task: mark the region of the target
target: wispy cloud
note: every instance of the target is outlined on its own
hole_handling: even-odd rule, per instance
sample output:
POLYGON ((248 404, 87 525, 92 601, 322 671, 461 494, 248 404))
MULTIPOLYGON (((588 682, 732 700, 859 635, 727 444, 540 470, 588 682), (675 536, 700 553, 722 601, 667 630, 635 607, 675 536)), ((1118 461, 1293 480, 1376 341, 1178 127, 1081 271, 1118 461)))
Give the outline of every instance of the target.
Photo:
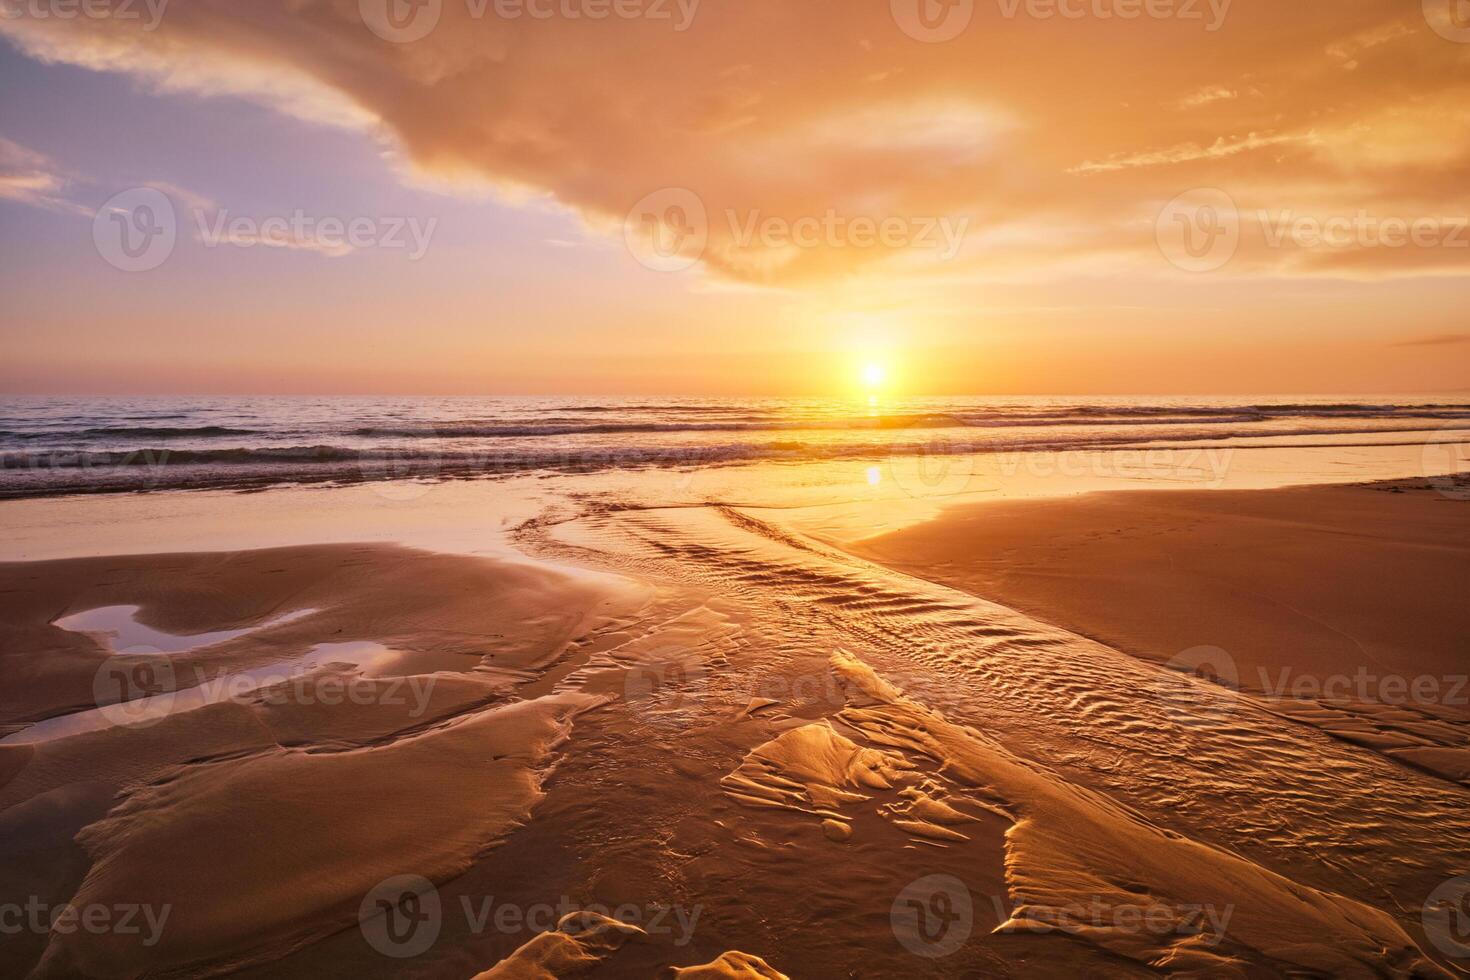
POLYGON ((1245 137, 1220 137, 1208 146, 1190 143, 1176 145, 1169 148, 1116 156, 1102 161, 1087 161, 1074 168, 1071 172, 1083 174, 1118 171, 1132 168, 1153 167, 1212 160, 1219 160, 1239 154, 1282 145, 1312 143, 1318 139, 1314 132, 1296 134, 1263 134, 1251 133, 1245 137))
POLYGON ((357 249, 347 242, 317 235, 296 233, 284 227, 278 228, 253 227, 247 230, 236 228, 217 231, 201 230, 196 233, 196 240, 210 247, 225 245, 247 248, 257 246, 280 249, 311 252, 331 258, 338 258, 351 254, 357 249))
POLYGON ((52 161, 44 155, 0 136, 0 198, 40 209, 64 213, 91 216, 92 211, 67 197, 72 180, 52 161))
POLYGON ((1218 102, 1232 100, 1239 97, 1239 91, 1222 85, 1211 85, 1196 91, 1179 100, 1179 107, 1189 109, 1202 107, 1218 102))
POLYGON ((1397 20, 1371 27, 1334 43, 1327 48, 1328 55, 1341 62, 1345 69, 1353 70, 1359 67, 1358 56, 1364 52, 1381 46, 1404 37, 1412 36, 1413 32, 1403 22, 1397 20))
POLYGON ((1470 332, 1441 334, 1407 340, 1394 344, 1395 347, 1422 347, 1470 344, 1470 332))

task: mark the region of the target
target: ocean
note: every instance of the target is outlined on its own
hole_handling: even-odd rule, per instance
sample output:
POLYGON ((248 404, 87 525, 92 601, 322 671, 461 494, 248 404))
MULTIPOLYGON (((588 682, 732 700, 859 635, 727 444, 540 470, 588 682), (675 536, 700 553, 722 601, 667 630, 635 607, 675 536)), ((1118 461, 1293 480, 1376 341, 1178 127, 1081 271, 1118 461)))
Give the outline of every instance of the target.
POLYGON ((978 397, 886 399, 461 397, 13 397, 0 400, 0 497, 209 488, 252 488, 303 483, 480 478, 540 471, 575 472, 654 467, 693 468, 747 462, 882 458, 924 455, 1208 445, 1381 445, 1425 443, 1470 428, 1470 395, 1434 396, 1131 397, 978 397))

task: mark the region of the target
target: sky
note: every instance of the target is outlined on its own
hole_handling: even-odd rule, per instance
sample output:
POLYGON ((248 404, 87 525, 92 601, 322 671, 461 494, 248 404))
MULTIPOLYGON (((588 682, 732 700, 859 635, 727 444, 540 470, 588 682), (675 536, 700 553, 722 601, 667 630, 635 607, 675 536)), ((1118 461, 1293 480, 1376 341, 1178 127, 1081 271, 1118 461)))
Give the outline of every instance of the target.
POLYGON ((1470 386, 1470 2, 1454 0, 558 0, 0 0, 0 393, 140 393, 841 394, 880 367, 884 385, 901 394, 1445 393, 1470 386))

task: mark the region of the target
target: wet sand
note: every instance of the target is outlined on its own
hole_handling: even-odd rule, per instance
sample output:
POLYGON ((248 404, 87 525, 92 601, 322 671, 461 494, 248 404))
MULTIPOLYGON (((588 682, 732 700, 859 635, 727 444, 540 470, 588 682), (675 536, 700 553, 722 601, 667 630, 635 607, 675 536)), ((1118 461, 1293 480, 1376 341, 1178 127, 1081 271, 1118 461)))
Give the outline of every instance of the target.
POLYGON ((1183 671, 1207 671, 1223 685, 1270 697, 1282 711, 1470 785, 1470 651, 1470 604, 1464 600, 1470 576, 1470 491, 1448 495, 1420 480, 1370 485, 1286 488, 1269 491, 1128 491, 1040 501, 1001 501, 951 509, 932 522, 864 541, 852 550, 886 565, 994 600, 1123 651, 1183 671))
POLYGON ((1444 704, 1410 712, 1323 699, 1271 698, 1161 667, 1182 646, 1217 643, 1241 666, 1346 671, 1360 648, 1399 672, 1464 669, 1453 642, 1467 633, 1453 585, 1466 579, 1466 504, 1417 492, 1324 488, 1243 493, 1132 493, 951 508, 935 521, 842 550, 767 511, 729 506, 617 508, 549 499, 540 518, 509 525, 485 555, 450 554, 387 542, 0 563, 0 835, 0 894, 94 910, 136 905, 168 914, 150 943, 121 931, 39 930, 0 944, 0 974, 37 977, 314 977, 703 977, 1456 976, 1451 917, 1419 913, 1430 891, 1470 866, 1470 798, 1452 768, 1466 728, 1444 704), (1259 616, 1242 583, 1266 595, 1307 615, 1259 616), (116 644, 152 634, 167 651, 122 650, 116 644), (1160 598, 1183 581, 1191 616, 1160 598), (125 623, 116 638, 94 631, 98 617, 125 623), (1356 583, 1366 573, 1380 586, 1368 603, 1356 583))
POLYGON ((451 878, 528 816, 553 750, 576 715, 599 703, 590 694, 513 699, 509 691, 528 676, 544 676, 578 639, 641 603, 641 591, 629 582, 535 566, 383 547, 346 545, 222 554, 163 555, 4 566, 6 722, 43 721, 5 746, 12 764, 0 783, 0 820, 32 829, 9 838, 16 850, 50 847, 69 855, 72 871, 7 867, 5 894, 34 894, 79 905, 173 907, 162 941, 146 949, 122 935, 54 934, 44 950, 40 975, 122 976, 201 965, 214 969, 264 956, 271 958, 338 928, 368 889, 406 863, 428 877, 451 878), (137 603, 140 623, 181 636, 240 626, 244 635, 169 654, 113 646, 104 634, 66 631, 49 623, 70 610, 110 606, 116 601, 137 603), (326 658, 302 670, 299 653, 326 644, 329 652, 363 639, 392 650, 376 672, 326 658), (235 695, 196 704, 189 696, 217 685, 235 695), (104 723, 55 728, 53 722, 100 714, 104 723), (41 807, 54 812, 33 827, 24 815, 41 807))

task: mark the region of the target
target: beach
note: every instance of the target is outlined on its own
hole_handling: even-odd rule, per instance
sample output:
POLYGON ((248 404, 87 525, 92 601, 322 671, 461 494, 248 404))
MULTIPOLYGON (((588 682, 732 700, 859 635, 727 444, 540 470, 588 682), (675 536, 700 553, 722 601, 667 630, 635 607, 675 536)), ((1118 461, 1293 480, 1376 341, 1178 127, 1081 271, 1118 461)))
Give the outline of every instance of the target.
POLYGON ((1281 448, 1243 453, 1205 489, 1172 487, 1110 463, 1062 480, 1041 453, 1010 474, 983 457, 949 457, 925 496, 904 457, 676 473, 657 470, 264 490, 75 495, 7 502, 13 530, 0 571, 4 741, 0 741, 1 894, 29 896, 40 909, 134 909, 139 931, 49 928, 3 945, 0 969, 12 976, 478 977, 599 975, 720 977, 1198 975, 1456 976, 1463 972, 1451 909, 1424 908, 1434 890, 1467 870, 1464 580, 1470 568, 1470 501, 1455 478, 1414 476, 1421 452, 1281 448), (1355 456, 1355 483, 1332 482, 1321 454, 1355 456), (1290 470, 1311 486, 1273 486, 1290 470))
POLYGON ((864 542, 858 552, 884 565, 989 598, 1144 659, 1187 672, 1207 667, 1221 684, 1272 700, 1295 718, 1314 720, 1344 739, 1383 749, 1454 781, 1470 781, 1469 695, 1459 679, 1467 665, 1464 644, 1470 625, 1463 596, 1470 541, 1463 491, 1448 495, 1420 480, 1377 485, 1288 488, 1265 492, 1156 492, 1097 493, 1066 500, 993 503, 955 509, 939 520, 864 542))
POLYGON ((725 3, 673 0, 0 0, 0 350, 0 980, 1470 980, 1470 212, 1470 1, 918 0, 725 3))

